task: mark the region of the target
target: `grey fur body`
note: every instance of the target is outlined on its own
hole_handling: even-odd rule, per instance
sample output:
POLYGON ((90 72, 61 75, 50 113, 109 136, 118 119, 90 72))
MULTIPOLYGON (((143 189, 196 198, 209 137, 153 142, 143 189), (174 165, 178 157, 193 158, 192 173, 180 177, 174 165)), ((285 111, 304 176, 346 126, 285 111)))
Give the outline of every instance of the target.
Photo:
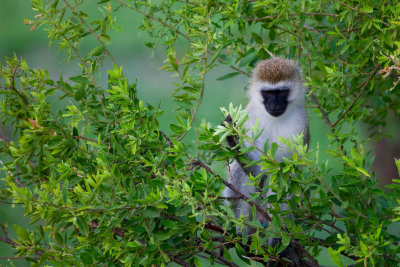
MULTIPOLYGON (((269 144, 277 143, 279 147, 276 154, 276 160, 281 161, 283 157, 287 157, 291 154, 278 139, 280 137, 291 138, 295 135, 300 135, 303 131, 304 135, 304 142, 308 143, 309 139, 308 124, 308 117, 304 107, 304 94, 306 90, 301 79, 300 71, 296 65, 294 78, 289 80, 290 74, 282 77, 289 77, 284 80, 272 81, 260 80, 257 70, 260 65, 269 63, 279 65, 275 66, 275 70, 280 67, 284 68, 288 64, 296 64, 292 61, 276 58, 276 62, 263 61, 258 64, 253 73, 249 88, 249 101, 247 108, 249 119, 246 124, 246 128, 250 129, 258 118, 259 128, 264 130, 254 144, 263 151, 266 140, 268 140, 269 144), (269 114, 264 106, 260 88, 272 90, 283 86, 290 87, 289 103, 285 111, 282 115, 275 117, 269 114)), ((248 174, 251 173, 254 177, 261 173, 261 169, 257 164, 249 168, 243 168, 243 165, 236 160, 229 165, 228 174, 230 183, 242 193, 251 198, 251 193, 256 193, 259 189, 253 186, 248 185, 248 174)), ((236 219, 242 216, 248 216, 251 221, 251 206, 247 203, 243 201, 236 201, 232 204, 236 219)), ((261 153, 255 150, 246 155, 250 161, 256 161, 260 159, 261 153)), ((227 187, 222 194, 226 197, 234 197, 237 195, 227 187)), ((252 231, 248 226, 246 231, 249 235, 252 231)), ((271 190, 268 190, 267 196, 272 194, 271 190)), ((265 181, 262 181, 259 185, 264 186, 265 181)), ((268 72, 264 72, 263 75, 268 77, 268 72)), ((244 146, 251 146, 247 142, 244 146)), ((273 61, 274 59, 268 60, 273 61)))

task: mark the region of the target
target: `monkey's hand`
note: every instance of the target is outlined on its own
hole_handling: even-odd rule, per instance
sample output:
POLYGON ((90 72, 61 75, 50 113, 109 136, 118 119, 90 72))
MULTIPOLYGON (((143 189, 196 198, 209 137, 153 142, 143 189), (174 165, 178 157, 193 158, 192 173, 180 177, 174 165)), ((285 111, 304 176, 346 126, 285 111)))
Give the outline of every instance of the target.
MULTIPOLYGON (((238 147, 236 146, 240 143, 235 135, 229 135, 231 136, 227 136, 226 141, 227 139, 227 143, 231 148, 238 147)), ((222 124, 224 126, 225 126, 224 122, 227 122, 230 126, 233 123, 232 118, 230 114, 228 114, 222 124)), ((235 149, 238 151, 238 148, 235 149)))

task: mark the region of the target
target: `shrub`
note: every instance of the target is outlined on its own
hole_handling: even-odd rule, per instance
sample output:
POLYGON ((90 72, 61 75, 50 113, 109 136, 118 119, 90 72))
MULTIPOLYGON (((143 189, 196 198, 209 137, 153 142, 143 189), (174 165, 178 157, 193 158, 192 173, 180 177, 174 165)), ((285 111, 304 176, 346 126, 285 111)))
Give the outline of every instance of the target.
MULTIPOLYGON (((15 226, 19 239, 11 240, 4 225, 1 240, 13 246, 19 255, 36 264, 51 263, 58 265, 165 265, 172 262, 185 266, 202 264, 206 261, 232 266, 255 262, 265 264, 269 261, 285 264, 289 261, 280 254, 287 246, 293 246, 310 266, 318 266, 316 259, 325 248, 335 264, 342 267, 344 256, 359 265, 370 266, 397 265, 399 261, 399 236, 387 230, 399 219, 399 180, 388 186, 386 192, 376 187, 377 181, 370 167, 374 155, 363 150, 368 139, 359 137, 357 123, 368 126, 372 137, 381 139, 389 111, 399 114, 399 46, 398 37, 400 4, 383 1, 212 1, 162 1, 101 0, 96 2, 77 0, 31 0, 36 15, 34 19, 24 21, 35 29, 41 27, 47 31, 50 41, 66 52, 68 59, 77 59, 81 71, 74 76, 52 80, 46 70, 31 69, 25 61, 14 55, 1 67, 1 117, 3 125, 13 125, 15 142, 3 137, 0 149, 6 185, 1 194, 4 201, 21 204, 34 227, 26 228, 15 226), (230 66, 231 71, 218 79, 223 80, 239 75, 248 75, 257 60, 268 58, 273 54, 295 58, 302 67, 309 90, 307 98, 309 110, 325 122, 329 132, 330 148, 327 152, 335 167, 319 159, 319 148, 308 150, 298 136, 295 142, 283 140, 295 154, 281 162, 274 161, 274 149, 262 149, 265 156, 257 163, 267 170, 275 195, 268 197, 261 193, 247 200, 255 210, 260 208, 253 199, 257 198, 269 203, 268 212, 273 215, 266 229, 258 221, 235 217, 220 195, 224 186, 230 186, 225 175, 219 175, 213 169, 215 161, 228 162, 234 158, 243 158, 244 148, 238 155, 224 143, 225 137, 235 134, 241 142, 255 139, 242 128, 247 112, 232 105, 224 112, 233 118, 235 126, 219 127, 204 123, 197 125, 195 119, 204 91, 206 76, 218 65, 230 66), (136 82, 130 82, 107 48, 111 40, 108 32, 119 29, 116 22, 121 9, 143 17, 140 29, 153 39, 145 45, 152 48, 165 47, 165 64, 162 68, 175 74, 179 79, 172 97, 177 104, 176 119, 168 131, 161 129, 157 120, 162 111, 144 103, 137 97, 136 82), (114 63, 114 68, 108 71, 107 87, 101 86, 99 77, 105 57, 114 63), (80 48, 80 44, 94 38, 98 45, 85 55, 80 48), (189 131, 199 131, 195 148, 185 142, 189 131), (236 230, 248 224, 257 230, 249 237, 236 230), (288 195, 292 195, 287 212, 279 209, 279 204, 285 202, 288 195), (281 238, 282 242, 274 247, 268 245, 268 238, 281 238), (95 5, 102 11, 95 15, 89 14, 95 5)), ((251 182, 257 185, 259 181, 256 176, 251 182)))

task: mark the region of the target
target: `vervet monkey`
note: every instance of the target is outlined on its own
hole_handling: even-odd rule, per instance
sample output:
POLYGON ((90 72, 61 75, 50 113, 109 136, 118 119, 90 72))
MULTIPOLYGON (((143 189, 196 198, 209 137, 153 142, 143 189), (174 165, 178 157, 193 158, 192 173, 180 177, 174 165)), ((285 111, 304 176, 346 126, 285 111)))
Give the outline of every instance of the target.
MULTIPOLYGON (((258 118, 259 128, 264 130, 255 142, 255 145, 262 150, 266 141, 268 140, 268 144, 277 143, 279 147, 276 153, 276 160, 281 162, 283 157, 287 157, 291 155, 290 151, 279 141, 278 137, 289 138, 293 138, 294 135, 304 134, 304 143, 309 144, 309 135, 308 118, 307 113, 304 107, 304 97, 306 90, 303 81, 300 69, 294 61, 277 57, 261 61, 255 66, 250 81, 248 93, 249 101, 247 108, 249 119, 245 125, 248 130, 254 125, 258 118)), ((247 185, 249 181, 248 176, 251 174, 254 178, 261 173, 261 169, 257 164, 247 168, 235 159, 233 163, 229 164, 229 182, 242 193, 251 199, 251 194, 258 191, 257 187, 247 185)), ((251 206, 243 200, 239 200, 234 203, 233 209, 236 217, 238 218, 242 215, 247 216, 251 219, 251 206)), ((260 159, 261 152, 255 150, 246 154, 250 161, 256 161, 260 159)), ((227 187, 222 194, 226 197, 236 197, 235 193, 227 187)), ((231 136, 227 143, 232 147, 236 145, 231 136)), ((260 222, 266 226, 265 218, 262 218, 258 215, 260 222)), ((251 227, 246 227, 246 234, 250 234, 252 231, 251 227)), ((265 176, 259 185, 264 188, 265 180, 265 176)), ((273 191, 269 190, 267 196, 271 195, 273 191)), ((251 144, 245 143, 246 147, 251 144)))

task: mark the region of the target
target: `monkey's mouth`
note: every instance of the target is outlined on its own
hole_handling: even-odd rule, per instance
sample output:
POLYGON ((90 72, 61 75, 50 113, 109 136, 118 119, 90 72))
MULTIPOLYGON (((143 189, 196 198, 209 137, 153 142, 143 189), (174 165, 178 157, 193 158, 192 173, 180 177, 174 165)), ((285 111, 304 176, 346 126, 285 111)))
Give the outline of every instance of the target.
POLYGON ((277 117, 281 116, 284 112, 284 109, 283 111, 281 110, 273 110, 271 111, 267 110, 267 112, 271 115, 275 117, 277 117))
POLYGON ((272 116, 274 117, 278 117, 282 115, 286 110, 287 105, 269 105, 266 103, 264 103, 265 108, 268 113, 272 116))

